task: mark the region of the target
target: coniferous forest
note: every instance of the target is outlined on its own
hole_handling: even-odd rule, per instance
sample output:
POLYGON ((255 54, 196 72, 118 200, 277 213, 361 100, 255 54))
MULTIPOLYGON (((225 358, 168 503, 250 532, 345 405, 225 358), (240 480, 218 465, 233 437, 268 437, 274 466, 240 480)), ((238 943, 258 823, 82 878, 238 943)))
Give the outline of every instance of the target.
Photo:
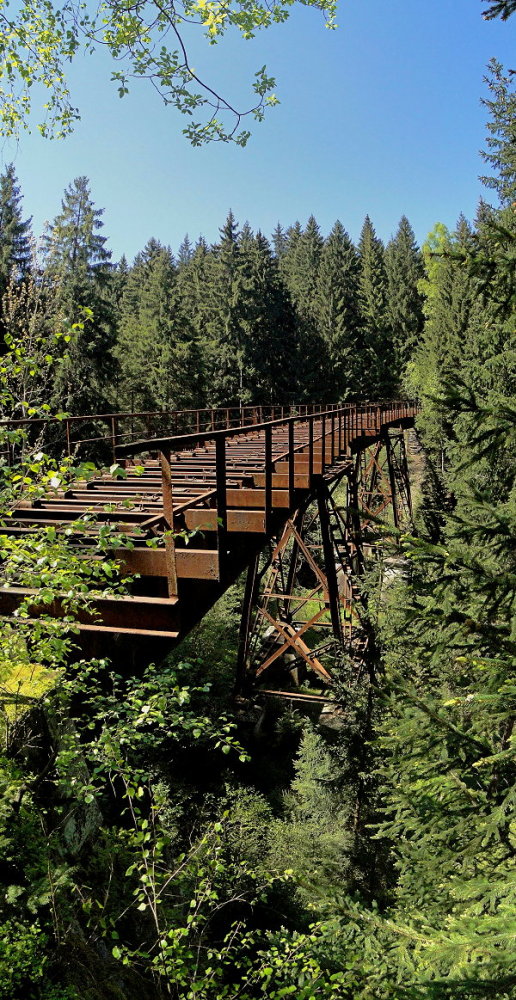
MULTIPOLYGON (((138 676, 115 673, 107 659, 81 660, 74 644, 73 614, 84 594, 120 583, 108 539, 95 562, 78 558, 52 528, 27 535, 0 534, 2 586, 37 586, 48 605, 57 591, 71 597, 68 627, 45 615, 1 619, 0 900, 0 998, 7 1000, 276 1000, 290 996, 307 1000, 516 1000, 515 552, 516 96, 514 75, 494 60, 489 67, 484 103, 489 127, 482 160, 486 194, 473 221, 460 217, 453 232, 439 221, 420 248, 406 216, 385 246, 368 215, 355 244, 340 221, 325 235, 312 215, 306 224, 284 219, 269 236, 228 214, 215 244, 187 236, 177 249, 150 238, 133 261, 111 259, 108 227, 86 176, 72 180, 46 233, 34 235, 13 165, 0 177, 1 418, 259 404, 416 398, 422 406, 412 437, 415 529, 400 536, 389 525, 364 577, 370 627, 375 637, 376 669, 355 683, 337 684, 340 725, 328 728, 316 712, 286 706, 269 712, 258 727, 235 711, 232 694, 243 582, 238 581, 178 648, 138 676), (392 555, 403 570, 381 586, 383 568, 392 555)), ((1 447, 18 445, 18 466, 0 458, 3 527, 20 499, 33 497, 71 476, 74 458, 63 459, 54 441, 21 447, 23 431, 2 430, 1 447)), ((511 14, 502 2, 491 16, 511 14)))

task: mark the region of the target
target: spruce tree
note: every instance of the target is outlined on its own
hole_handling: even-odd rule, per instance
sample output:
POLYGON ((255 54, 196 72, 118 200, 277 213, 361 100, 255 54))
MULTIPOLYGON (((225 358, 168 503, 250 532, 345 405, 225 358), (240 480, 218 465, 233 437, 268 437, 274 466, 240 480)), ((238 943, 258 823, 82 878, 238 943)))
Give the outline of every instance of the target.
POLYGON ((280 260, 286 250, 288 242, 288 237, 279 222, 278 223, 274 230, 272 237, 272 241, 276 258, 280 260))
POLYGON ((111 291, 112 272, 111 253, 106 247, 107 238, 101 235, 103 210, 95 208, 91 197, 88 179, 83 176, 75 179, 65 192, 60 211, 44 236, 45 269, 59 287, 59 307, 70 324, 84 323, 84 328, 75 335, 69 347, 69 359, 61 368, 56 384, 55 404, 72 413, 97 412, 109 407, 114 391, 116 368, 113 352, 115 337, 115 319, 111 291))
POLYGON ((492 174, 481 178, 488 188, 496 191, 502 208, 516 201, 516 139, 515 132, 516 110, 516 94, 512 75, 504 74, 503 65, 493 58, 488 65, 489 75, 484 79, 490 91, 490 97, 482 99, 482 103, 488 110, 490 116, 487 126, 488 131, 487 142, 488 151, 482 153, 483 159, 494 170, 492 174))
POLYGON ((152 247, 148 244, 130 278, 122 305, 117 351, 120 365, 120 397, 123 406, 133 410, 166 410, 189 407, 197 402, 197 368, 196 343, 181 307, 173 258, 169 248, 156 249, 156 241, 152 241, 152 247))
POLYGON ((366 216, 360 236, 359 251, 361 268, 360 287, 361 310, 364 322, 364 348, 362 392, 369 398, 391 394, 397 389, 398 375, 395 366, 391 328, 388 308, 387 277, 383 243, 377 236, 369 216, 366 216))
POLYGON ((179 267, 177 278, 177 288, 182 312, 187 317, 189 326, 198 346, 198 361, 196 406, 207 405, 208 399, 206 384, 206 375, 211 346, 209 327, 211 278, 213 267, 213 253, 202 236, 195 246, 190 260, 179 267))
POLYGON ((13 164, 9 164, 0 177, 0 303, 12 276, 17 281, 28 272, 31 262, 31 219, 24 220, 21 205, 22 197, 13 164))
POLYGON ((326 347, 327 365, 326 385, 320 387, 326 400, 333 401, 348 398, 356 392, 359 373, 362 318, 360 308, 359 290, 360 278, 360 260, 356 249, 341 223, 337 221, 323 247, 318 271, 315 298, 318 328, 326 347))
POLYGON ((111 286, 110 294, 116 311, 118 311, 121 303, 130 273, 130 269, 125 255, 123 255, 117 264, 113 266, 111 286))
POLYGON ((243 270, 246 280, 246 313, 243 323, 245 331, 244 350, 244 365, 251 401, 257 403, 269 403, 295 401, 298 393, 298 363, 296 333, 296 318, 290 297, 280 276, 277 259, 273 256, 270 245, 265 237, 259 232, 250 240, 241 244, 243 270))
POLYGON ((424 323, 423 304, 423 297, 419 289, 419 283, 423 275, 423 269, 421 252, 417 246, 413 230, 406 216, 402 216, 396 235, 388 242, 385 253, 385 261, 388 285, 388 309, 394 344, 397 365, 403 368, 410 359, 421 338, 424 323))
POLYGON ((189 263, 192 258, 194 250, 188 234, 188 232, 180 245, 177 256, 177 261, 179 267, 189 263))
POLYGON ((238 225, 231 210, 220 232, 220 241, 214 248, 210 261, 210 280, 206 289, 206 295, 209 311, 207 327, 209 336, 208 387, 210 405, 242 405, 250 401, 252 395, 251 380, 247 379, 244 361, 246 330, 245 320, 247 309, 247 278, 245 273, 238 225))
POLYGON ((304 231, 298 222, 287 231, 287 246, 280 260, 280 270, 295 307, 298 319, 299 369, 301 398, 316 400, 322 395, 327 381, 328 361, 327 347, 319 329, 316 299, 319 271, 324 241, 314 216, 310 216, 304 231))
POLYGON ((458 219, 456 232, 450 233, 441 223, 436 226, 423 246, 426 275, 419 287, 425 295, 426 322, 420 344, 414 355, 411 377, 416 393, 425 400, 427 407, 427 444, 438 467, 443 469, 447 459, 446 435, 440 409, 432 403, 443 382, 456 376, 476 337, 485 321, 484 310, 479 294, 479 283, 466 264, 466 257, 474 248, 474 235, 465 217, 458 219))
POLYGON ((307 725, 303 731, 298 752, 294 761, 294 777, 289 791, 284 798, 284 817, 269 824, 270 862, 273 868, 287 867, 294 870, 299 886, 298 892, 302 900, 308 901, 313 909, 325 910, 334 899, 336 893, 345 891, 352 837, 350 832, 349 805, 339 787, 339 762, 335 746, 329 745, 320 734, 307 725))

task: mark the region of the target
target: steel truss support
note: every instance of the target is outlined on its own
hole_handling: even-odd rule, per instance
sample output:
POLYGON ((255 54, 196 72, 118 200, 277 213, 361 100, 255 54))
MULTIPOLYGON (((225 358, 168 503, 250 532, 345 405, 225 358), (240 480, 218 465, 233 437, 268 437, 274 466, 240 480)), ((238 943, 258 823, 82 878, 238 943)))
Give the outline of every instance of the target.
POLYGON ((244 695, 266 682, 266 689, 304 684, 319 690, 332 683, 338 661, 347 658, 361 673, 369 653, 373 653, 374 640, 366 615, 367 603, 358 583, 369 561, 378 554, 379 523, 391 522, 398 531, 413 524, 407 459, 403 432, 390 430, 368 448, 362 449, 329 483, 321 475, 308 502, 292 514, 279 537, 271 539, 268 553, 257 554, 250 563, 244 593, 237 668, 237 694, 244 695))
POLYGON ((368 533, 372 532, 379 519, 389 522, 389 514, 396 529, 411 528, 413 523, 409 475, 404 432, 387 430, 377 442, 357 455, 355 474, 357 482, 357 503, 360 513, 360 531, 366 545, 368 533))

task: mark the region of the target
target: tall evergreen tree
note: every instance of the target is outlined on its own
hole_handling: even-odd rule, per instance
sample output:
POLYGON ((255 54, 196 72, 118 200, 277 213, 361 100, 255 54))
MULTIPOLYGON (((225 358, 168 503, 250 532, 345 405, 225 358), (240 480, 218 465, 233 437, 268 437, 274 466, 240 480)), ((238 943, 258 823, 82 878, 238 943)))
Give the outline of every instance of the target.
POLYGON ((22 197, 13 164, 9 164, 0 178, 0 303, 12 275, 17 281, 29 271, 31 260, 31 219, 24 220, 21 205, 22 197))
POLYGON ((295 307, 298 318, 298 335, 300 366, 300 390, 303 398, 318 399, 327 380, 328 360, 326 344, 319 331, 316 297, 318 284, 318 277, 324 241, 317 223, 313 215, 309 219, 304 231, 298 222, 286 232, 288 240, 285 251, 280 259, 280 270, 295 307))
POLYGON ((245 272, 238 225, 231 210, 220 232, 220 241, 213 249, 210 264, 210 279, 206 292, 209 307, 208 332, 210 340, 208 369, 209 403, 213 405, 241 405, 250 401, 252 393, 250 385, 246 385, 244 358, 247 329, 245 322, 247 310, 247 278, 245 272))
POLYGON ((244 351, 244 365, 247 388, 252 402, 261 403, 295 400, 298 390, 298 359, 296 333, 296 318, 289 294, 281 279, 277 261, 266 238, 259 232, 252 240, 242 243, 243 268, 246 279, 246 311, 243 325, 245 330, 244 351))
POLYGON ((276 258, 280 260, 286 250, 288 242, 288 237, 280 223, 278 223, 274 230, 272 237, 272 241, 276 258))
POLYGON ((488 151, 482 153, 483 159, 494 170, 492 174, 481 178, 486 185, 497 193, 501 206, 507 206, 516 201, 516 94, 513 76, 504 74, 503 65, 493 58, 488 65, 489 75, 485 78, 491 97, 481 99, 483 104, 488 110, 490 118, 487 124, 488 133, 487 140, 488 151))
POLYGON ((392 334, 388 312, 387 277, 383 243, 377 236, 369 216, 366 216, 362 229, 358 246, 361 266, 360 287, 361 310, 364 322, 364 354, 363 365, 364 377, 361 390, 367 397, 372 398, 376 395, 389 395, 397 388, 397 375, 393 353, 392 334))
POLYGON ((318 225, 313 214, 308 220, 305 230, 298 234, 295 226, 289 233, 289 240, 283 263, 289 289, 300 315, 308 321, 316 321, 316 311, 315 301, 318 275, 324 242, 318 225))
POLYGON ((180 245, 177 256, 178 265, 182 266, 190 262, 193 255, 194 249, 190 240, 188 232, 180 245))
POLYGON ((127 293, 123 300, 117 350, 121 372, 119 397, 123 407, 131 410, 183 408, 198 402, 198 364, 196 342, 181 307, 176 278, 176 270, 170 250, 164 247, 156 250, 156 241, 152 241, 151 251, 148 244, 128 282, 127 293))
POLYGON ((82 323, 86 309, 91 311, 91 316, 70 344, 68 362, 61 366, 56 385, 56 404, 70 412, 96 412, 108 406, 113 396, 116 368, 113 352, 115 337, 115 321, 113 303, 110 297, 112 272, 111 253, 106 247, 106 238, 100 234, 103 210, 95 208, 91 197, 88 179, 83 176, 75 179, 65 192, 60 212, 49 227, 44 238, 44 247, 46 270, 59 287, 59 307, 70 323, 82 323))
POLYGON ((194 247, 191 259, 179 267, 177 278, 177 288, 183 315, 187 318, 189 327, 198 345, 199 352, 197 378, 197 396, 195 405, 200 406, 206 405, 208 401, 206 376, 211 344, 209 327, 211 278, 213 267, 213 253, 202 236, 194 247))
POLYGON ((438 224, 429 236, 423 247, 426 275, 420 286, 426 297, 425 304, 426 321, 424 332, 411 369, 411 378, 415 380, 415 392, 427 402, 427 445, 442 468, 446 461, 446 435, 439 408, 430 401, 435 397, 444 381, 456 377, 468 352, 484 322, 484 308, 479 296, 479 283, 465 263, 465 256, 473 251, 474 235, 468 222, 461 215, 455 233, 450 233, 442 224, 438 224))
POLYGON ((341 223, 337 221, 323 247, 318 271, 315 298, 318 328, 325 344, 328 367, 325 386, 320 387, 328 402, 350 397, 356 391, 357 368, 360 364, 360 353, 362 320, 360 308, 359 288, 360 282, 360 260, 356 249, 341 223))
POLYGON ((113 301, 115 309, 118 311, 121 303, 130 273, 130 269, 125 255, 122 255, 120 261, 114 266, 112 271, 111 292, 111 297, 113 301))
POLYGON ((421 338, 424 323, 423 298, 419 288, 419 284, 423 276, 422 256, 417 246, 413 230, 406 216, 402 216, 396 235, 388 242, 385 253, 385 261, 388 285, 388 309, 395 350, 396 364, 403 368, 411 357, 421 338))

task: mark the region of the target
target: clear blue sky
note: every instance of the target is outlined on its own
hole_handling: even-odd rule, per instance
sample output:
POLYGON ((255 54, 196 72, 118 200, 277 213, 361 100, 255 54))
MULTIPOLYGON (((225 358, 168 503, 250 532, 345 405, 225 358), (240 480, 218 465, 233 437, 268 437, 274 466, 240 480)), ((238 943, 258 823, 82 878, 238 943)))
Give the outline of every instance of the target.
POLYGON ((13 160, 23 190, 25 214, 33 214, 36 236, 58 211, 63 190, 76 175, 88 175, 96 207, 105 208, 104 229, 115 260, 125 253, 130 261, 152 235, 175 250, 187 231, 194 240, 201 233, 213 243, 230 206, 237 217, 269 235, 278 221, 285 226, 314 214, 325 234, 338 217, 356 240, 367 212, 384 241, 396 230, 400 215, 407 214, 420 242, 437 220, 452 227, 461 211, 471 218, 483 188, 477 178, 483 169, 478 152, 484 145, 486 112, 480 105, 486 64, 492 55, 513 69, 516 20, 487 22, 481 18, 481 0, 349 0, 340 4, 338 31, 329 32, 317 10, 295 7, 289 22, 264 32, 252 42, 224 38, 217 47, 196 45, 195 67, 244 106, 253 72, 265 63, 276 79, 280 104, 256 127, 246 149, 218 145, 194 150, 181 134, 184 118, 162 104, 146 82, 135 83, 129 96, 120 101, 110 78, 110 63, 103 57, 81 57, 71 70, 72 96, 83 115, 72 138, 53 142, 24 133, 18 144, 5 140, 0 147, 2 166, 13 160))

